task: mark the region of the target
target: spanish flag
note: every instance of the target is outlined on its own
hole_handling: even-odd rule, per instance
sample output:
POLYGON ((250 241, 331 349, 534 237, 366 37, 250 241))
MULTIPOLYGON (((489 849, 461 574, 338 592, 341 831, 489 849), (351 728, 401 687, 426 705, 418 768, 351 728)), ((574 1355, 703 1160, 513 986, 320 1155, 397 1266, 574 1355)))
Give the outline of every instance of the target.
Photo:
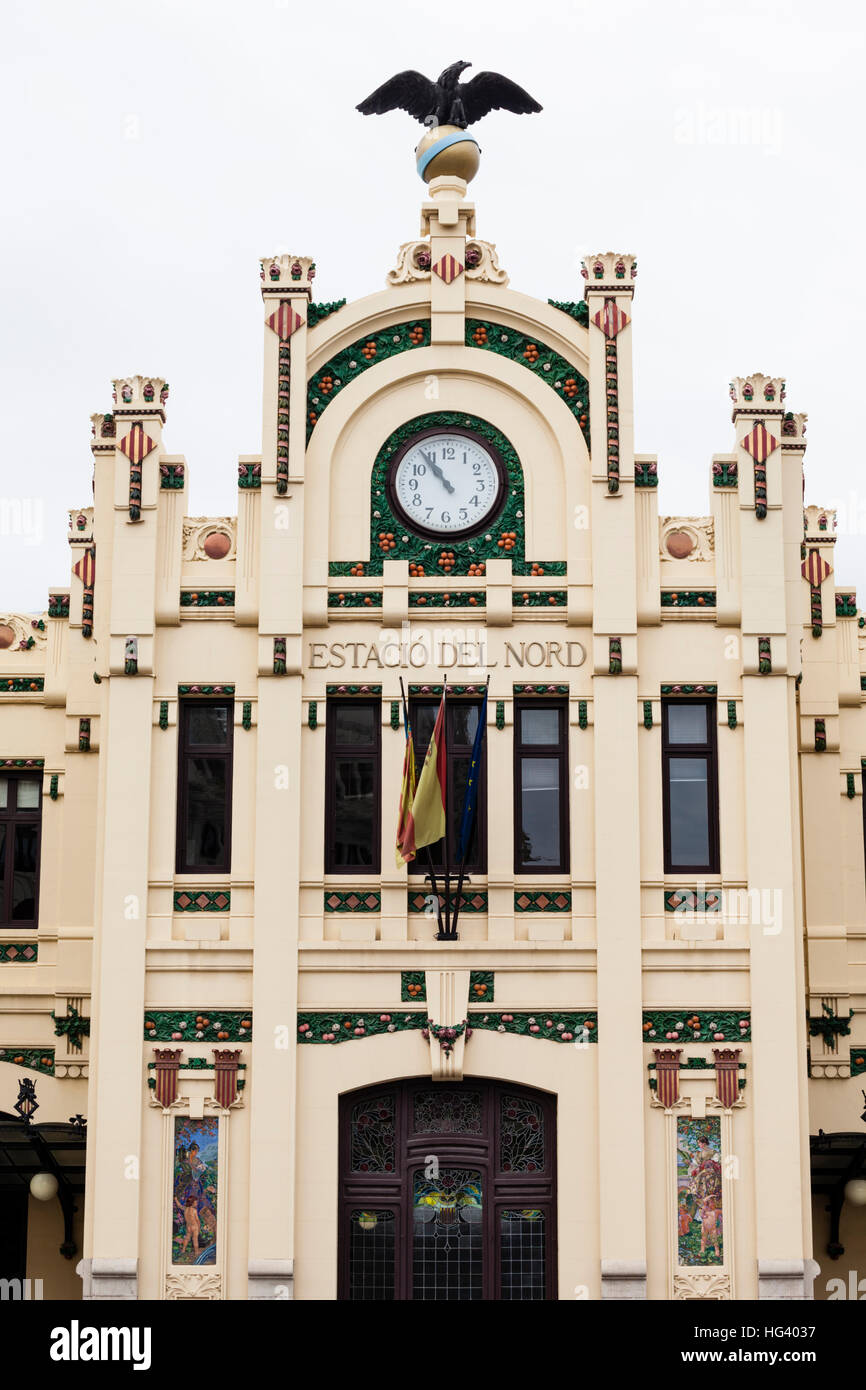
POLYGON ((409 840, 411 825, 411 812, 416 790, 416 784, 413 735, 404 703, 405 748, 396 840, 396 863, 398 868, 416 856, 409 840))
POLYGON ((402 857, 407 862, 414 858, 418 849, 438 842, 444 836, 446 828, 445 800, 446 796, 445 696, 443 691, 443 695, 409 815, 402 846, 402 857))

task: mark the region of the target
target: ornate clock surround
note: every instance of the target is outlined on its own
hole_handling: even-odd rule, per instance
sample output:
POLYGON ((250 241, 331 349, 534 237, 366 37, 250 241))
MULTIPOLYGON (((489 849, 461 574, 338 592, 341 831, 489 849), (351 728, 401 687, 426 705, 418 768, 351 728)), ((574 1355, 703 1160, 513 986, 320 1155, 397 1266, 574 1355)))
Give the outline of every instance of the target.
POLYGON ((406 439, 392 456, 389 463, 386 486, 389 503, 394 514, 406 528, 421 537, 446 546, 474 538, 490 530, 495 526, 508 498, 508 474, 501 456, 491 441, 467 426, 446 428, 434 426, 420 431, 406 439), (455 440, 468 439, 482 448, 492 460, 498 481, 498 491, 495 503, 491 510, 474 526, 466 526, 453 533, 442 532, 414 521, 406 515, 398 499, 396 481, 398 468, 406 454, 425 439, 439 438, 451 435, 455 440))
POLYGON ((414 417, 401 425, 384 441, 377 454, 371 477, 370 556, 367 573, 381 575, 384 558, 406 559, 425 568, 427 575, 436 575, 442 550, 454 555, 451 575, 466 575, 470 565, 509 554, 516 566, 525 562, 525 526, 523 470, 516 450, 502 431, 485 419, 460 411, 436 411, 414 417), (392 506, 389 481, 394 463, 424 433, 452 431, 473 436, 490 451, 501 466, 505 494, 502 506, 493 518, 487 516, 477 535, 456 537, 423 535, 410 529, 392 506), (385 549, 380 538, 390 533, 394 542, 385 549), (498 545, 505 533, 510 533, 511 547, 498 545))

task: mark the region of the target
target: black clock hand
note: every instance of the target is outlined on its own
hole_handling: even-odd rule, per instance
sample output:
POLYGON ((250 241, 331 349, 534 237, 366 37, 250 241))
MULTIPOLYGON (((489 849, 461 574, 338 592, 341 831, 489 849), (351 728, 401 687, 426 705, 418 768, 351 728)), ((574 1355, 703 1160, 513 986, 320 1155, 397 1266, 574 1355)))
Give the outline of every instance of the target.
POLYGON ((455 490, 453 485, 447 479, 441 469, 435 462, 433 456, 427 454, 422 450, 422 456, 426 461, 435 475, 442 481, 446 491, 453 494, 455 490))

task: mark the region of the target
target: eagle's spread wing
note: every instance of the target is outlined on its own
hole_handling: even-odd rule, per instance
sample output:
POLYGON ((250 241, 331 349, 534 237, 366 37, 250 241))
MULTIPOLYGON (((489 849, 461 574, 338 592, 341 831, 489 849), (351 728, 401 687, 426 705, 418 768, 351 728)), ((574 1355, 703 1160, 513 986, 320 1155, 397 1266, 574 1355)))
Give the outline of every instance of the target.
POLYGON ((522 87, 500 74, 489 71, 483 71, 458 87, 458 94, 462 101, 467 120, 471 123, 480 119, 492 110, 502 108, 518 114, 538 113, 543 108, 522 87))
POLYGON ((423 121, 436 107, 436 84, 415 70, 407 70, 395 75, 384 83, 355 108, 363 114, 382 114, 395 109, 403 109, 419 121, 423 121))

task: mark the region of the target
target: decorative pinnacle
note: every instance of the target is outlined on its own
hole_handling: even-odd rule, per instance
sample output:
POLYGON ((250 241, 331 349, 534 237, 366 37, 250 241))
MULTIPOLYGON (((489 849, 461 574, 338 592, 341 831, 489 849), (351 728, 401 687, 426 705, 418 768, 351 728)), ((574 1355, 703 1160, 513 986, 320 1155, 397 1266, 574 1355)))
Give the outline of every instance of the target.
POLYGON ((633 292, 633 281, 637 274, 637 259, 629 253, 604 252, 591 254, 583 258, 581 274, 588 283, 587 288, 595 292, 613 289, 620 293, 627 291, 633 292))
POLYGON ((780 411, 785 398, 785 382, 783 378, 766 376, 760 372, 743 377, 735 377, 729 385, 730 397, 734 404, 732 420, 742 411, 780 411))
POLYGON ((825 508, 814 505, 810 505, 804 509, 804 539, 808 542, 819 544, 834 544, 836 539, 836 510, 825 508))
POLYGON ((164 415, 163 408, 168 398, 169 392, 168 384, 163 378, 135 375, 128 378, 113 379, 113 398, 115 410, 119 412, 139 411, 145 413, 164 415))
POLYGON ((285 254, 260 259, 260 277, 263 283, 263 294, 273 291, 285 292, 287 290, 306 293, 309 297, 316 270, 315 261, 310 257, 291 254, 285 254))

